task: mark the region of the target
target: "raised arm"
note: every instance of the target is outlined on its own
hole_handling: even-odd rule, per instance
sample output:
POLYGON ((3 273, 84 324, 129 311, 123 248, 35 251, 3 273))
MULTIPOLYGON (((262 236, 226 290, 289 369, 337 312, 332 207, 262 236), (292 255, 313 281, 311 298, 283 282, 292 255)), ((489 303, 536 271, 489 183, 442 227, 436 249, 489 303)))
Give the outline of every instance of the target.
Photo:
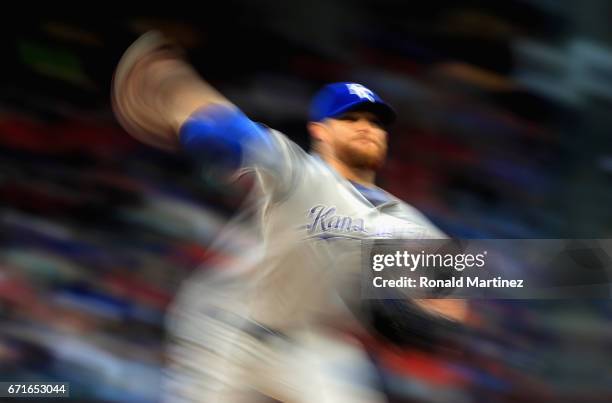
POLYGON ((216 104, 234 107, 228 100, 203 80, 185 60, 181 50, 157 31, 151 31, 143 35, 128 48, 119 62, 114 75, 112 87, 112 102, 115 115, 123 127, 132 135, 144 142, 154 146, 172 150, 179 148, 178 134, 181 126, 194 111, 216 104))
POLYGON ((126 50, 116 69, 112 86, 112 104, 117 119, 127 132, 141 141, 153 146, 168 150, 183 150, 207 163, 234 169, 244 167, 245 163, 270 167, 264 159, 275 153, 268 131, 250 120, 234 105, 204 80, 198 74, 183 56, 182 51, 159 32, 152 31, 143 35, 126 50))

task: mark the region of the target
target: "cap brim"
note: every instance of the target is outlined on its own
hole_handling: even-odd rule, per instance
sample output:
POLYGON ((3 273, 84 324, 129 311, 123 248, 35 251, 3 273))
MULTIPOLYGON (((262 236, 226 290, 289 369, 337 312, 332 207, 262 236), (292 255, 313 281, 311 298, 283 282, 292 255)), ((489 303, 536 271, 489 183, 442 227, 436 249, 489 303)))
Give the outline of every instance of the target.
POLYGON ((333 114, 329 117, 336 117, 350 111, 366 111, 371 112, 379 118, 384 125, 391 125, 396 119, 396 114, 395 110, 385 103, 365 101, 359 101, 345 105, 341 108, 333 112, 333 114))

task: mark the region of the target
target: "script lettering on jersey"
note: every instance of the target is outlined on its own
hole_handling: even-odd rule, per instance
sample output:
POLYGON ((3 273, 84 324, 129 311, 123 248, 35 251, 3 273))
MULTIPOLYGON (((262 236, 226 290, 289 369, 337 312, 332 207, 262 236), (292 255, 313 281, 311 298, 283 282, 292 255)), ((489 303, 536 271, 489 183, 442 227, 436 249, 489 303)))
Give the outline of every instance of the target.
POLYGON ((364 237, 373 238, 421 238, 427 233, 427 229, 423 226, 416 223, 404 220, 403 222, 397 223, 381 221, 374 223, 368 223, 367 229, 365 219, 353 216, 337 214, 337 208, 334 206, 327 206, 319 203, 307 211, 308 224, 302 226, 311 236, 324 239, 331 237, 356 237, 360 238, 364 237))
POLYGON ((316 205, 309 210, 308 217, 311 221, 310 223, 305 226, 309 233, 312 233, 319 230, 325 232, 331 231, 350 232, 355 232, 366 233, 364 221, 362 218, 357 218, 348 216, 336 215, 336 207, 332 206, 328 207, 323 205, 316 205))

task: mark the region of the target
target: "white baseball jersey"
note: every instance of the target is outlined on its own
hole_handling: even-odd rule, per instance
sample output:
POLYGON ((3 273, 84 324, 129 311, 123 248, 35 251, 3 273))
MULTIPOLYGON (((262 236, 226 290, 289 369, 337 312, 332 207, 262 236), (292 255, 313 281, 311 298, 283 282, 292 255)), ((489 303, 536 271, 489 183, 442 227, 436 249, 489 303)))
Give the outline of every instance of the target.
POLYGON ((256 214, 249 224, 235 222, 221 238, 226 242, 232 242, 232 235, 249 231, 256 239, 253 245, 241 251, 239 259, 230 266, 199 273, 200 279, 192 279, 176 304, 196 304, 201 307, 213 306, 232 311, 274 329, 285 330, 313 323, 336 321, 339 315, 347 315, 346 304, 359 300, 361 263, 361 239, 405 238, 445 238, 446 236, 414 208, 380 189, 374 189, 388 201, 375 206, 350 182, 342 177, 316 155, 309 154, 282 134, 270 129, 267 145, 245 145, 244 169, 254 171, 257 179, 254 210, 256 214))

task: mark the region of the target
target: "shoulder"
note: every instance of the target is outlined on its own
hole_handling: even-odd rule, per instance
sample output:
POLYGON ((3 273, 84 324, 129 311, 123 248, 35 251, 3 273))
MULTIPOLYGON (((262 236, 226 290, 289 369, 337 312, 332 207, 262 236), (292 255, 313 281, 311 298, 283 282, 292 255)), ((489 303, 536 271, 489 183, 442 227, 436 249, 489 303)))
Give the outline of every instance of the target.
POLYGON ((439 228, 421 211, 412 205, 393 196, 395 200, 397 200, 402 210, 402 214, 406 220, 412 221, 426 228, 428 234, 428 238, 439 239, 443 239, 448 238, 448 235, 446 234, 439 228))

